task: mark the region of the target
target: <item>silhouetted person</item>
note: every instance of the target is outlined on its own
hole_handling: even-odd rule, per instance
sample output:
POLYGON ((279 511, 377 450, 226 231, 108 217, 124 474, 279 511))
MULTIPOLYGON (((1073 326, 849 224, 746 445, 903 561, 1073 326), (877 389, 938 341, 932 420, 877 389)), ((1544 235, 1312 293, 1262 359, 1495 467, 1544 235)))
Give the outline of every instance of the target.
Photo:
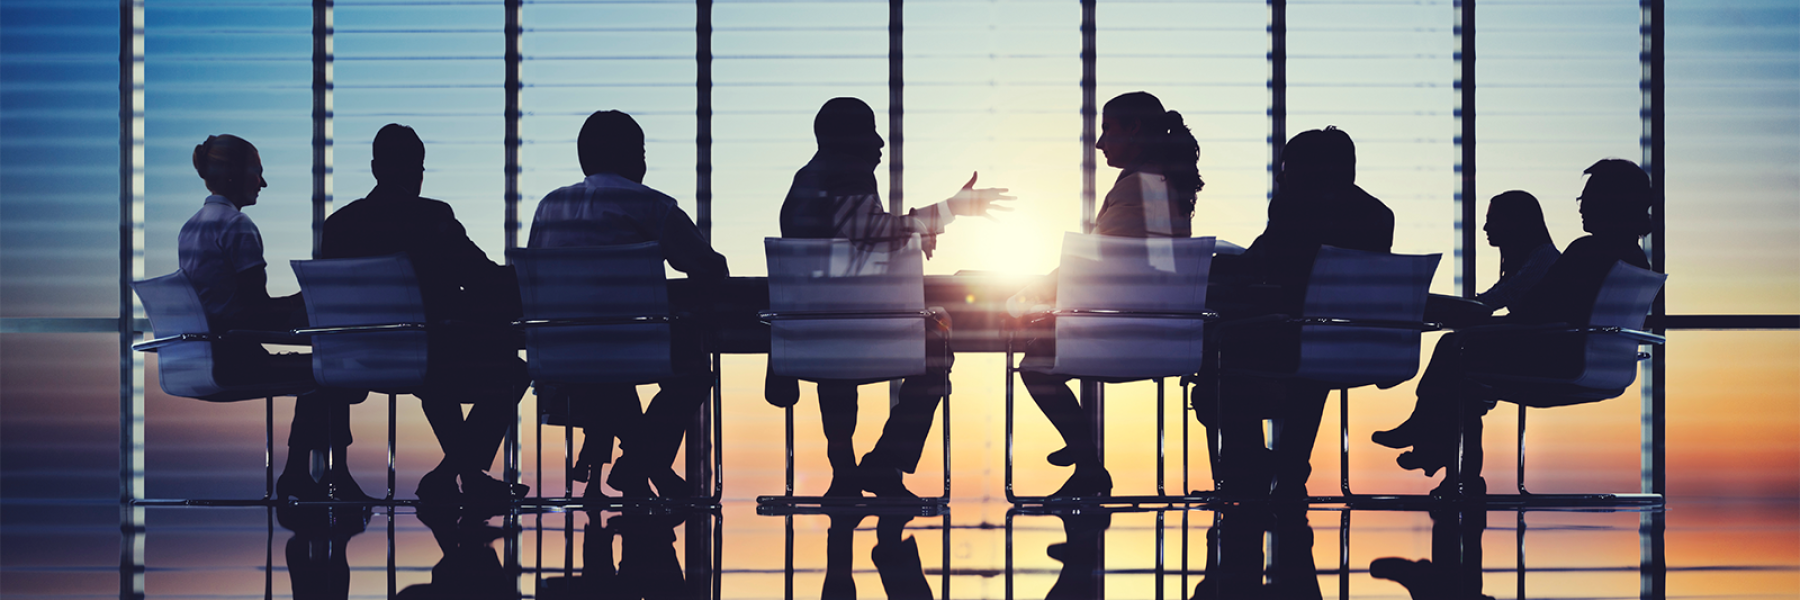
MULTIPOLYGON (((1414 448, 1397 459, 1403 468, 1424 470, 1428 476, 1453 464, 1458 453, 1457 425, 1460 413, 1464 434, 1460 448, 1462 482, 1448 476, 1434 491, 1434 495, 1485 495, 1485 482, 1480 476, 1484 458, 1481 443, 1482 417, 1497 399, 1489 389, 1472 384, 1464 374, 1470 366, 1480 366, 1480 371, 1559 377, 1581 368, 1586 346, 1580 336, 1548 341, 1536 337, 1528 341, 1498 337, 1479 338, 1465 345, 1462 334, 1452 333, 1442 336, 1416 389, 1417 401, 1412 416, 1380 442, 1391 447, 1414 448)), ((1644 269, 1651 268, 1638 240, 1650 232, 1651 182, 1642 169, 1628 161, 1606 158, 1584 170, 1589 177, 1578 200, 1584 230, 1591 234, 1571 242, 1538 284, 1510 307, 1509 313, 1495 322, 1522 325, 1562 323, 1575 327, 1587 326, 1594 303, 1608 272, 1620 262, 1644 269)))
POLYGON ((278 524, 294 533, 285 546, 286 565, 290 576, 292 595, 295 600, 343 600, 349 597, 350 570, 345 547, 350 539, 365 530, 370 512, 369 507, 277 505, 276 510, 278 524))
POLYGON ((366 196, 337 210, 325 221, 321 258, 356 258, 405 253, 415 269, 427 320, 437 325, 428 334, 429 355, 425 387, 415 393, 444 453, 443 460, 420 481, 416 496, 427 502, 501 502, 525 495, 527 486, 497 481, 487 474, 529 381, 524 362, 519 359, 508 325, 520 315, 516 281, 510 269, 493 263, 468 237, 447 203, 420 197, 424 168, 425 146, 411 128, 389 123, 374 137, 371 167, 378 185, 366 196), (459 404, 474 405, 465 419, 459 404))
POLYGON ((1491 198, 1484 227, 1490 245, 1500 250, 1499 279, 1486 290, 1476 295, 1474 303, 1457 303, 1454 309, 1433 311, 1434 305, 1428 302, 1426 321, 1442 322, 1455 326, 1465 325, 1491 315, 1495 311, 1515 303, 1540 281, 1560 255, 1549 233, 1538 200, 1528 192, 1513 190, 1491 198))
POLYGON ((454 508, 420 507, 417 518, 430 530, 442 553, 442 558, 432 567, 430 583, 406 586, 394 596, 397 600, 503 600, 520 598, 517 569, 504 566, 492 546, 493 542, 517 533, 509 528, 486 525, 486 516, 475 514, 459 514, 454 508))
MULTIPOLYGON (((630 116, 618 111, 598 111, 589 116, 579 133, 577 150, 586 177, 582 182, 553 191, 539 202, 528 242, 531 248, 586 247, 658 242, 670 266, 685 273, 703 288, 728 276, 726 258, 714 251, 700 230, 671 197, 641 184, 646 170, 643 131, 630 116)), ((683 479, 671 469, 686 424, 705 401, 710 380, 708 359, 700 342, 700 332, 691 327, 677 325, 673 352, 677 377, 664 382, 640 424, 628 430, 602 421, 629 419, 638 408, 633 386, 567 386, 577 402, 606 403, 587 424, 599 427, 601 435, 585 444, 577 471, 584 478, 598 466, 588 450, 599 440, 602 448, 600 463, 610 458, 610 435, 619 434, 625 452, 608 477, 608 484, 630 497, 650 497, 649 480, 663 497, 684 497, 692 493, 683 479)), ((672 299, 698 305, 697 299, 677 296, 672 299)), ((698 306, 683 307, 683 311, 698 313, 698 306)))
POLYGON ((1065 532, 1065 541, 1046 547, 1046 555, 1062 564, 1056 580, 1046 595, 1046 600, 1083 600, 1101 597, 1096 585, 1103 574, 1102 540, 1111 520, 1111 511, 1084 509, 1079 512, 1057 513, 1065 532))
MULTIPOLYGON (((904 536, 904 526, 914 518, 909 515, 884 515, 877 518, 877 542, 871 552, 871 558, 882 584, 886 597, 893 600, 929 599, 936 597, 926 580, 915 537, 904 536)), ((827 540, 825 576, 820 595, 823 600, 853 600, 858 597, 854 579, 854 531, 868 514, 831 514, 827 540)))
POLYGON ((1487 514, 1483 509, 1467 510, 1432 510, 1432 558, 1415 561, 1392 557, 1373 560, 1368 573, 1375 578, 1392 580, 1404 586, 1413 600, 1492 600, 1493 596, 1483 595, 1481 535, 1485 531, 1487 514))
MULTIPOLYGON (((199 211, 184 224, 179 233, 178 258, 181 268, 197 291, 212 331, 250 330, 284 331, 307 327, 307 315, 301 294, 273 298, 266 295, 266 265, 259 228, 240 210, 256 203, 261 189, 267 187, 259 154, 250 142, 229 134, 210 136, 194 150, 191 162, 211 193, 199 211)), ((288 459, 275 488, 278 499, 324 500, 335 489, 338 500, 367 500, 347 470, 347 447, 352 441, 349 425, 349 404, 363 400, 366 392, 326 389, 298 396, 288 441, 288 459), (313 453, 332 453, 332 467, 321 481, 315 481, 309 472, 313 453)), ((310 354, 268 354, 259 343, 223 339, 214 343, 215 377, 223 384, 313 380, 310 354)))
POLYGON ((1244 598, 1279 600, 1319 600, 1322 596, 1312 552, 1314 537, 1305 508, 1285 508, 1272 511, 1260 505, 1221 508, 1207 533, 1208 553, 1204 578, 1196 585, 1192 600, 1222 600, 1244 598), (1269 559, 1265 565, 1264 533, 1269 532, 1269 559))
MULTIPOLYGON (((1178 112, 1166 110, 1157 98, 1145 92, 1133 92, 1116 97, 1105 104, 1101 123, 1102 133, 1096 144, 1109 165, 1123 170, 1099 209, 1094 232, 1101 235, 1140 238, 1190 238, 1196 195, 1204 185, 1197 171, 1198 145, 1178 112)), ((1069 377, 1022 370, 1020 375, 1030 394, 1064 440, 1065 447, 1052 453, 1047 459, 1052 465, 1077 467, 1070 479, 1050 496, 1064 497, 1104 495, 1111 490, 1111 477, 1099 459, 1093 422, 1068 386, 1069 377)), ((1054 324, 1047 320, 1033 332, 1025 351, 1027 363, 1053 364, 1055 352, 1054 324)), ((1016 306, 1055 305, 1057 274, 1052 273, 1008 302, 1016 306)))
MULTIPOLYGON (((950 199, 901 214, 887 213, 878 194, 874 174, 884 143, 875 130, 874 112, 856 98, 833 98, 823 106, 813 122, 819 149, 809 163, 798 171, 780 211, 782 237, 817 239, 843 238, 866 244, 901 244, 913 234, 922 234, 927 257, 935 245, 935 237, 957 216, 988 216, 991 210, 1011 210, 994 202, 1013 199, 1001 188, 974 188, 974 177, 950 199)), ((914 472, 938 404, 945 394, 951 360, 947 344, 948 314, 934 309, 937 317, 928 322, 928 374, 904 379, 896 404, 875 448, 857 462, 852 441, 858 409, 855 382, 818 382, 818 394, 833 479, 826 496, 853 497, 866 490, 879 496, 915 497, 902 483, 900 472, 914 472)), ((769 376, 765 395, 772 403, 788 407, 798 398, 794 379, 769 376)))
MULTIPOLYGON (((1208 304, 1229 319, 1264 314, 1300 315, 1313 263, 1321 245, 1386 254, 1391 249, 1395 216, 1382 202, 1355 185, 1356 149, 1349 135, 1334 127, 1297 134, 1283 149, 1277 190, 1269 205, 1266 229, 1241 256, 1220 256, 1214 261, 1208 304)), ((1324 384, 1301 381, 1276 381, 1229 375, 1219 381, 1220 399, 1211 398, 1212 384, 1197 385, 1194 407, 1201 422, 1218 429, 1224 456, 1214 455, 1214 470, 1231 494, 1254 497, 1271 493, 1284 498, 1304 497, 1310 471, 1310 456, 1329 388, 1324 384), (1265 449, 1260 419, 1274 417, 1279 434, 1272 452, 1265 449), (1223 423, 1213 423, 1222 408, 1223 423)), ((1220 337, 1222 359, 1233 365, 1274 372, 1292 372, 1299 361, 1299 326, 1226 330, 1220 337)))

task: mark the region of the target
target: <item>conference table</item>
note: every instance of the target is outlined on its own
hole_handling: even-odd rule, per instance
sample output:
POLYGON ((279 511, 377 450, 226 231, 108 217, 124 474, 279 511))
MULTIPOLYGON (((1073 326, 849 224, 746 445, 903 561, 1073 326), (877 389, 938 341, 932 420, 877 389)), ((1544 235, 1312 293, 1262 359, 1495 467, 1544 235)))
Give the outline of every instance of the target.
MULTIPOLYGON (((951 348, 958 352, 1001 352, 1006 350, 1001 325, 1008 316, 1005 311, 1005 301, 1033 279, 1028 277, 1008 276, 967 271, 952 275, 928 275, 924 281, 925 304, 930 307, 943 307, 951 316, 953 326, 950 337, 951 348)), ((702 292, 688 279, 670 279, 670 295, 672 304, 678 307, 699 307, 708 314, 716 333, 715 351, 724 354, 766 354, 769 350, 769 328, 760 319, 758 313, 768 309, 768 281, 766 277, 732 277, 707 292, 702 292), (710 297, 696 303, 695 296, 703 293, 710 297)))

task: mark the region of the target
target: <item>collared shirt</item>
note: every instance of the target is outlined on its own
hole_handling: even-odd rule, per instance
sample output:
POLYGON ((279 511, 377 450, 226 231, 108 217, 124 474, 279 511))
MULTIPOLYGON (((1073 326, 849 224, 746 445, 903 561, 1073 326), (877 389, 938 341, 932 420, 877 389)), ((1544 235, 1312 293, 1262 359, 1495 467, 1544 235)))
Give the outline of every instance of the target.
POLYGON ((201 209, 184 224, 179 233, 178 244, 178 263, 196 289, 206 314, 215 319, 233 317, 251 308, 243 305, 248 299, 237 298, 238 288, 236 276, 240 273, 265 266, 262 240, 257 226, 227 198, 217 195, 207 196, 201 209))
POLYGON ((725 277, 728 271, 725 257, 713 250, 698 228, 672 197, 613 173, 598 173, 587 177, 582 182, 554 190, 539 202, 530 231, 528 248, 591 247, 658 241, 669 266, 695 277, 725 277))
POLYGON ((781 209, 780 221, 782 237, 810 239, 839 238, 861 241, 899 243, 915 233, 922 235, 927 257, 935 245, 935 237, 955 218, 946 202, 912 209, 904 213, 889 213, 885 209, 876 188, 872 165, 833 152, 819 151, 809 163, 797 172, 781 209))

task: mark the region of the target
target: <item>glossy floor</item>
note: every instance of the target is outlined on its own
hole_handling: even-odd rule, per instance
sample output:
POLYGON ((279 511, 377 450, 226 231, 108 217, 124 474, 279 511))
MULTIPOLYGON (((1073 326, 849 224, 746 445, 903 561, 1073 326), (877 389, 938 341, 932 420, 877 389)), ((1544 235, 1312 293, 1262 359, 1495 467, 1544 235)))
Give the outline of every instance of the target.
POLYGON ((5 510, 37 513, 34 526, 9 528, 4 585, 7 597, 294 598, 529 598, 602 597, 765 598, 1482 598, 1800 598, 1800 512, 1793 503, 1701 503, 1676 500, 1664 511, 1427 512, 1251 509, 1030 514, 996 503, 955 503, 945 515, 913 518, 885 515, 758 515, 754 504, 730 501, 718 512, 667 517, 575 512, 527 512, 488 517, 399 510, 146 507, 123 512, 142 527, 119 529, 120 511, 114 505, 10 504, 5 510))

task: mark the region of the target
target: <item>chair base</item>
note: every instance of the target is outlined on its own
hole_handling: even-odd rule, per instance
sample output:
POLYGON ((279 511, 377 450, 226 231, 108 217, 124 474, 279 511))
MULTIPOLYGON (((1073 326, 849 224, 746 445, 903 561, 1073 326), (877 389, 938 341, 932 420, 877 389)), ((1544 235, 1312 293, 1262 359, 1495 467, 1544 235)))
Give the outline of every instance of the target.
POLYGON ((1193 508, 1255 504, 1338 505, 1357 510, 1415 510, 1440 508, 1461 505, 1476 505, 1495 510, 1583 508, 1660 509, 1667 503, 1663 495, 1638 493, 1620 494, 1601 493, 1587 494, 1490 494, 1479 498, 1452 499, 1420 494, 1364 494, 1325 496, 1310 496, 1303 499, 1281 500, 1260 499, 1247 501, 1210 493, 1199 493, 1185 496, 1115 496, 1079 498, 1015 497, 1012 501, 1016 509, 1034 509, 1049 510, 1080 507, 1141 508, 1156 506, 1181 506, 1193 508))
POLYGON ((763 516, 814 515, 900 515, 924 517, 934 517, 949 513, 948 503, 939 498, 926 498, 919 501, 881 498, 825 498, 833 502, 789 503, 785 500, 818 500, 820 497, 799 497, 774 496, 758 498, 757 514, 763 516), (765 503, 765 498, 779 501, 765 503))

